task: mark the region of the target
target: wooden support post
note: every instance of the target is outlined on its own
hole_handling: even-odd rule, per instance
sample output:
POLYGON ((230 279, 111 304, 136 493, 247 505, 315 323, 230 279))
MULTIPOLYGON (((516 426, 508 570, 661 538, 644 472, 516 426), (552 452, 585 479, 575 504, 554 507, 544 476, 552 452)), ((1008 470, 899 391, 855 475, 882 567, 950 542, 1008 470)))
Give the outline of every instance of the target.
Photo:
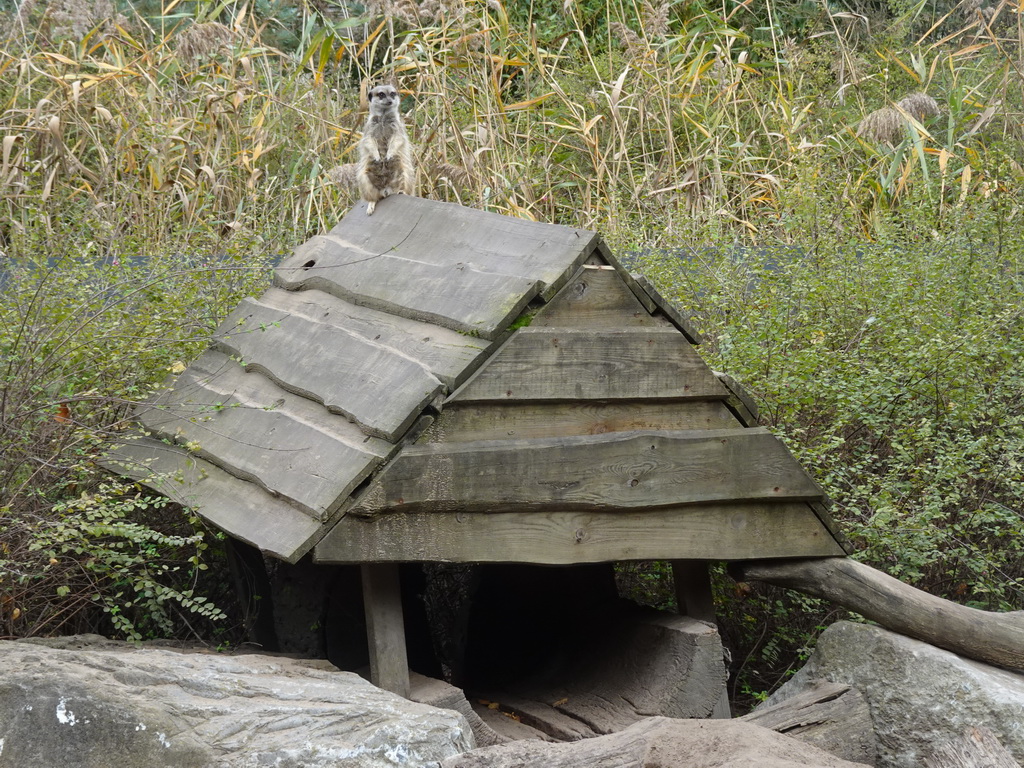
POLYGON ((374 685, 408 698, 410 691, 410 685, 398 565, 393 563, 363 563, 361 568, 370 660, 371 681, 374 685))
MULTIPOLYGON (((698 560, 675 560, 671 562, 679 613, 695 619, 717 625, 709 572, 707 562, 698 560)), ((727 689, 723 687, 719 700, 711 714, 711 718, 727 719, 731 717, 731 712, 727 689)))
POLYGON ((716 623, 716 619, 707 562, 695 560, 674 560, 672 566, 679 613, 705 622, 716 623))

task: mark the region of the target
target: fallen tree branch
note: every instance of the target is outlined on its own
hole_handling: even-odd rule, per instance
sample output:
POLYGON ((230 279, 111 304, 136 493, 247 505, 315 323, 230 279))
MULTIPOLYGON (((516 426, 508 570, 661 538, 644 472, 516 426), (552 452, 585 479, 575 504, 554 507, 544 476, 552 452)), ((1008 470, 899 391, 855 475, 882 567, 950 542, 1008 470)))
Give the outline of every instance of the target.
POLYGON ((888 629, 970 658, 1024 672, 1024 612, 994 613, 963 606, 929 594, 910 586, 871 567, 845 557, 791 560, 769 560, 736 562, 730 565, 730 574, 739 581, 756 580, 796 590, 837 603, 888 629))

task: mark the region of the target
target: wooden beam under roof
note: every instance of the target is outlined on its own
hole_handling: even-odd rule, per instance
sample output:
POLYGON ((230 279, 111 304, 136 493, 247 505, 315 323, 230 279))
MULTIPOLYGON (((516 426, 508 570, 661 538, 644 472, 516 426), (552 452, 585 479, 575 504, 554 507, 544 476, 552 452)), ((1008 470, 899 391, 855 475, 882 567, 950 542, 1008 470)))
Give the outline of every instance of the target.
POLYGON ((314 558, 323 563, 391 562, 514 562, 544 564, 569 564, 626 560, 743 560, 762 557, 765 551, 782 558, 797 557, 840 556, 845 554, 805 502, 713 504, 631 512, 504 512, 483 515, 454 512, 391 513, 367 519, 344 515, 316 547, 314 558))
POLYGON ((350 514, 372 516, 387 512, 458 511, 469 513, 563 510, 651 510, 661 507, 730 501, 821 500, 824 495, 778 439, 764 428, 715 430, 619 432, 567 437, 408 445, 380 473, 351 509, 350 514))

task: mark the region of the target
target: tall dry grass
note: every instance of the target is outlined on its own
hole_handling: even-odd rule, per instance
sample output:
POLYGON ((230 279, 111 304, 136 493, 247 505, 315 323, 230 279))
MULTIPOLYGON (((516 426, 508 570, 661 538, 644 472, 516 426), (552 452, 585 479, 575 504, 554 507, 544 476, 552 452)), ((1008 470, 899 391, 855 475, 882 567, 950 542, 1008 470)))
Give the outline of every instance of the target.
POLYGON ((830 228, 849 236, 877 236, 876 215, 922 185, 936 210, 969 198, 991 179, 989 156, 998 145, 1022 141, 1021 14, 1006 0, 987 13, 938 20, 934 32, 903 48, 865 45, 856 14, 821 12, 803 42, 787 37, 776 19, 770 39, 755 39, 753 11, 740 4, 726 14, 697 5, 683 17, 666 2, 608 3, 601 39, 588 35, 580 4, 566 3, 563 34, 547 41, 511 19, 499 1, 370 2, 364 16, 321 15, 305 5, 301 50, 287 54, 265 43, 269 24, 235 4, 217 20, 162 20, 158 28, 142 17, 105 20, 81 36, 59 37, 73 27, 54 12, 7 20, 0 61, 4 76, 0 184, 4 214, 19 231, 40 214, 45 222, 67 200, 80 201, 107 232, 107 244, 130 231, 149 241, 173 229, 177 238, 216 227, 224 236, 247 228, 283 247, 337 220, 352 199, 343 166, 352 161, 360 124, 358 86, 377 77, 393 78, 407 94, 408 118, 419 147, 423 194, 542 220, 570 222, 642 239, 686 234, 707 226, 736 238, 798 240, 807 229, 802 204, 811 193, 830 210, 830 228), (898 105, 916 93, 929 109, 898 105))

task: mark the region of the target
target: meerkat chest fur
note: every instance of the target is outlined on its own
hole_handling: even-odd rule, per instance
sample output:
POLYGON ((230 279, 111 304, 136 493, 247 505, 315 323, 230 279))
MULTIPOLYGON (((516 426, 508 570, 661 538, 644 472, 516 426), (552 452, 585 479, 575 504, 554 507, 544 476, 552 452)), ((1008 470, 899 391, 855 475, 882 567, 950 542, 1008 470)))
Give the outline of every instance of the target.
POLYGON ((397 105, 385 114, 371 115, 367 123, 367 132, 370 138, 375 144, 382 158, 387 154, 389 143, 396 133, 405 133, 404 125, 398 113, 397 105))

